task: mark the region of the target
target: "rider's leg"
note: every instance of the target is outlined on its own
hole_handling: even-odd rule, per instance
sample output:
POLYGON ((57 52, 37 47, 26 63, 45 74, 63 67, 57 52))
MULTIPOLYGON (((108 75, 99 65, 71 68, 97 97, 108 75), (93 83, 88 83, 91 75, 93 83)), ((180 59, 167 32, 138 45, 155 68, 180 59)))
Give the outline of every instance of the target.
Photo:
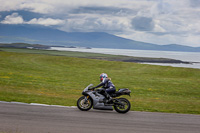
POLYGON ((112 100, 112 97, 109 95, 115 92, 117 90, 114 88, 109 88, 105 90, 106 97, 108 100, 108 102, 112 100))
POLYGON ((107 100, 109 96, 109 94, 105 91, 107 90, 103 88, 99 88, 101 89, 98 89, 98 92, 103 95, 107 100))

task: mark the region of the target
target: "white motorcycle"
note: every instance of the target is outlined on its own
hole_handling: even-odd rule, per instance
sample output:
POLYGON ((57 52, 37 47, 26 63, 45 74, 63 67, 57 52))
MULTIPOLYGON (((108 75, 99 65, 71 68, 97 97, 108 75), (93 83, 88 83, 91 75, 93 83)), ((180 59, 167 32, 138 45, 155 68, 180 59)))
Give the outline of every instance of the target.
POLYGON ((118 113, 126 113, 130 110, 131 106, 130 102, 125 98, 115 98, 123 95, 129 95, 130 97, 131 90, 127 89, 128 88, 122 89, 120 89, 114 93, 110 95, 112 98, 112 100, 108 102, 106 102, 105 97, 104 95, 100 94, 99 89, 93 90, 95 89, 90 89, 93 85, 94 84, 90 84, 83 90, 82 94, 83 96, 78 99, 77 104, 78 108, 83 111, 87 111, 91 109, 93 106, 93 109, 106 110, 113 110, 113 106, 118 113))

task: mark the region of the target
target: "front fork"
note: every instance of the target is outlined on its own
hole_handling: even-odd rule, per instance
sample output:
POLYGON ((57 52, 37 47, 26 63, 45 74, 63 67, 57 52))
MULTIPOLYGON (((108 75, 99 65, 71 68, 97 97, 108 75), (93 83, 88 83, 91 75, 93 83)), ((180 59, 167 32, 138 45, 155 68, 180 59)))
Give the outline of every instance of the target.
POLYGON ((85 96, 85 100, 84 104, 87 104, 88 102, 89 96, 85 96))

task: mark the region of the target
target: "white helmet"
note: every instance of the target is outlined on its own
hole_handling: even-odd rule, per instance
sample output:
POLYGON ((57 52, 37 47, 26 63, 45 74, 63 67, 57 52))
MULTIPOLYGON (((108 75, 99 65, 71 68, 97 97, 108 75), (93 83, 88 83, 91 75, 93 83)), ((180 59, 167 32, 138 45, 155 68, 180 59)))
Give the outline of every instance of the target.
POLYGON ((109 76, 105 73, 101 73, 103 74, 100 74, 100 81, 104 80, 103 79, 108 77, 109 76))

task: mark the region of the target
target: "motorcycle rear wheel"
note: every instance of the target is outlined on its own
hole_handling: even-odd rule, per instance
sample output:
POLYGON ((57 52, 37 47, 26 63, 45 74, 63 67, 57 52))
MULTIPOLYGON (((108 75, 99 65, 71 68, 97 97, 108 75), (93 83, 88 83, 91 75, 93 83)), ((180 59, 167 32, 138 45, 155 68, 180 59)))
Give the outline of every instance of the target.
POLYGON ((130 102, 125 98, 120 98, 117 100, 119 100, 121 104, 124 104, 122 105, 115 104, 114 106, 114 109, 119 113, 126 113, 130 110, 131 106, 130 102))
POLYGON ((83 96, 79 98, 77 102, 77 106, 80 110, 85 111, 87 111, 91 109, 93 104, 92 103, 91 97, 90 99, 89 97, 86 101, 85 96, 83 96))

